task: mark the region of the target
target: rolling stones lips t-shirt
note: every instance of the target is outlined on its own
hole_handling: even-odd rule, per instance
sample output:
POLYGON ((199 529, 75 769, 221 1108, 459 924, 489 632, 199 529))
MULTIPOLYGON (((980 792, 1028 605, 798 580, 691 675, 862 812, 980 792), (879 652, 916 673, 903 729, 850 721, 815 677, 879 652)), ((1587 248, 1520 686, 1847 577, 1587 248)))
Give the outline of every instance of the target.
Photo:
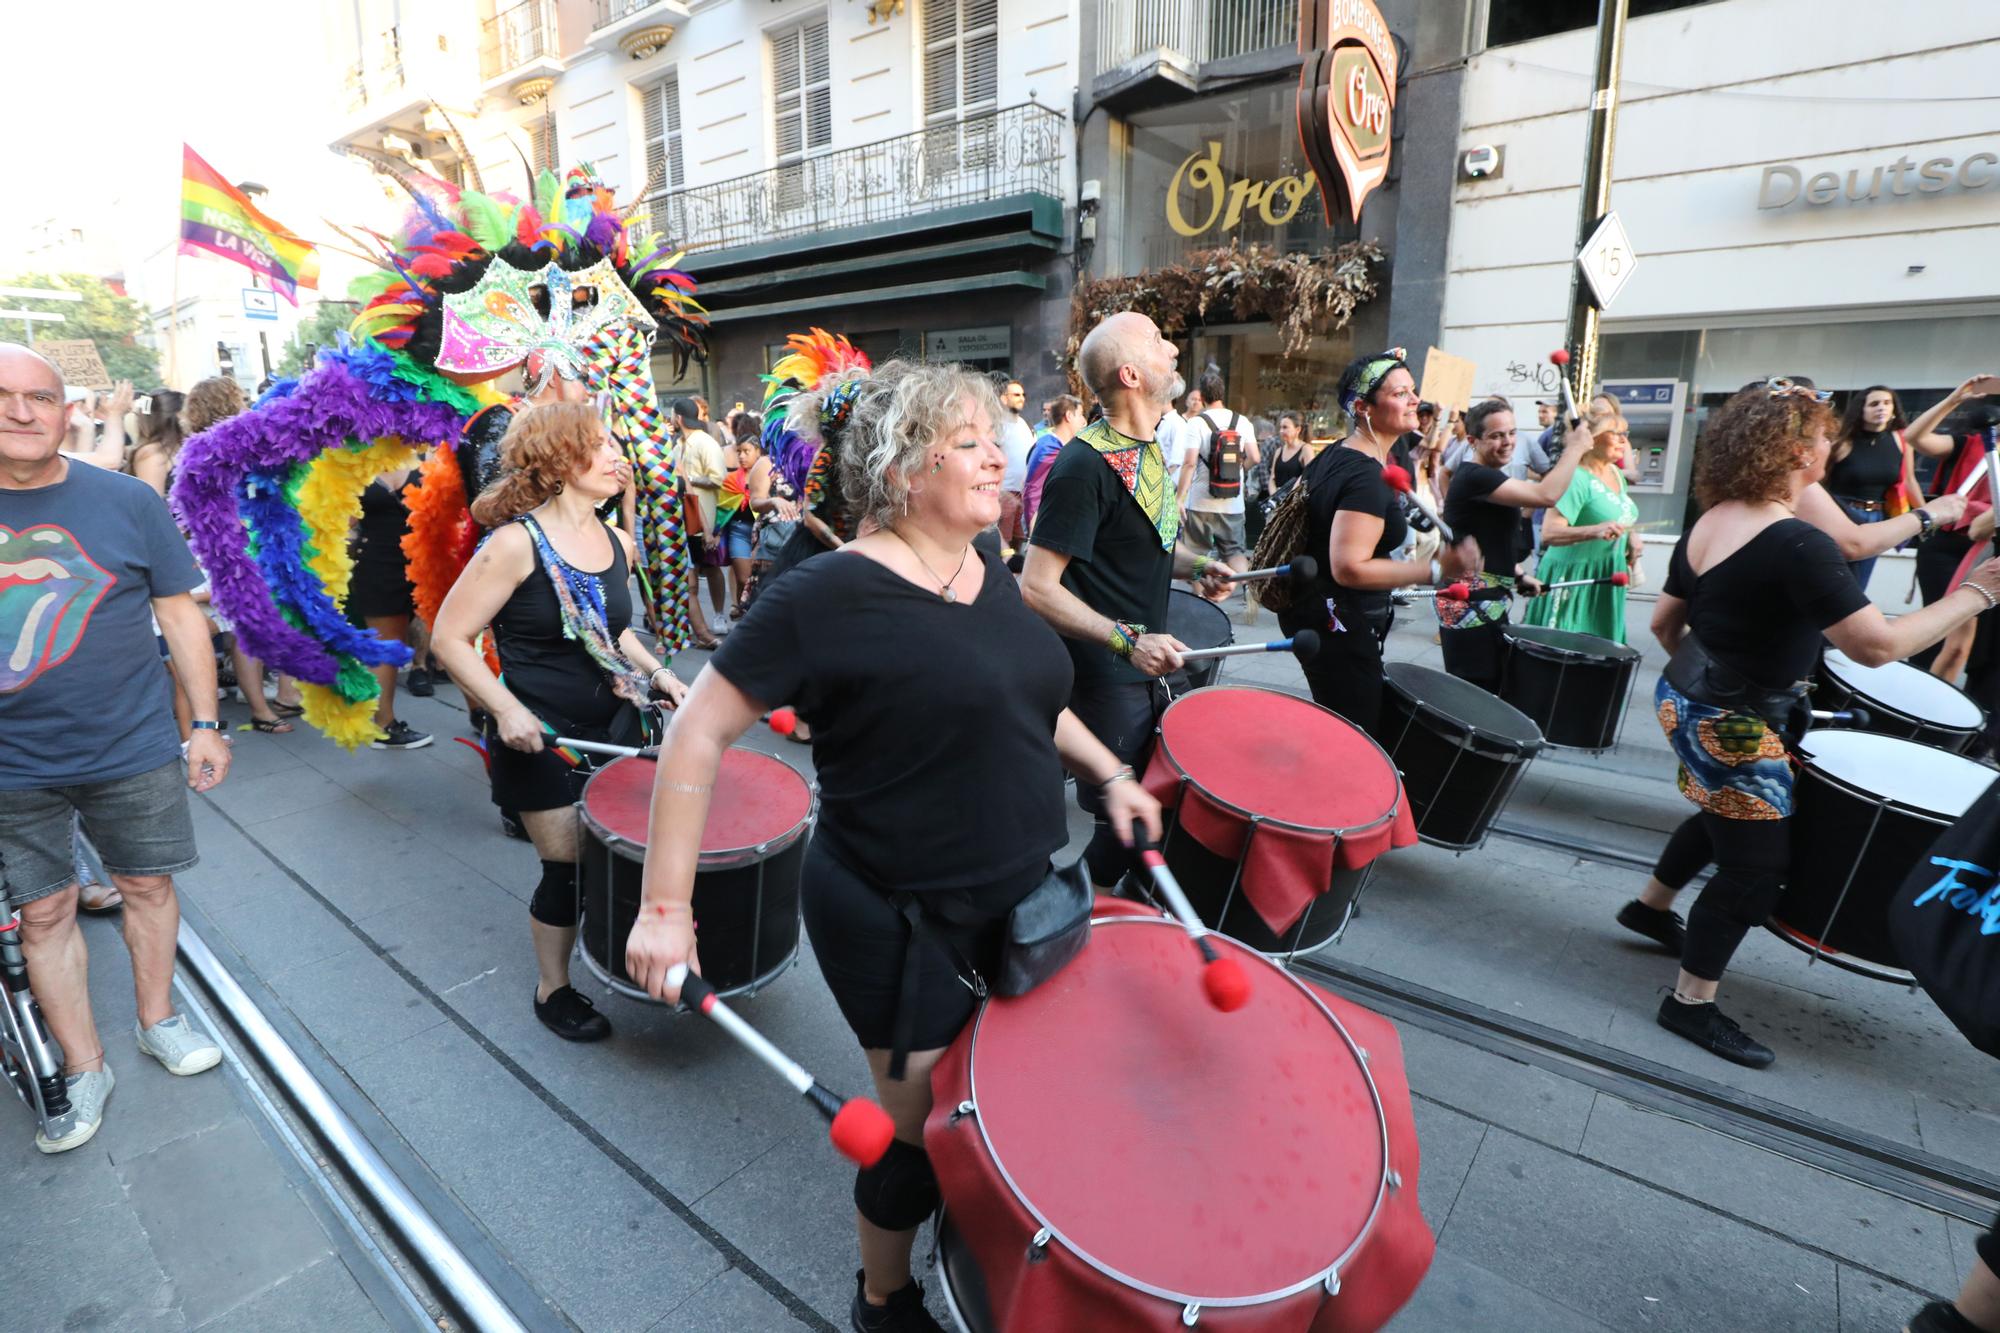
POLYGON ((202 580, 165 502, 138 479, 70 460, 64 480, 44 488, 0 491, 0 790, 50 788, 113 780, 157 769, 180 754, 169 683, 149 616, 151 599, 189 592, 202 580))

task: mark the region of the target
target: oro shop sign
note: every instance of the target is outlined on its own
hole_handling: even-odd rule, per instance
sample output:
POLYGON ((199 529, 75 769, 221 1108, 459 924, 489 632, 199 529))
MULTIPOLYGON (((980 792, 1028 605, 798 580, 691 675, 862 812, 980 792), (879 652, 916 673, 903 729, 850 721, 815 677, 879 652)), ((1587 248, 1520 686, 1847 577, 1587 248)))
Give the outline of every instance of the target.
POLYGON ((1977 152, 1960 159, 1939 156, 1919 162, 1906 155, 1882 165, 1810 174, 1792 163, 1764 167, 1756 200, 1759 210, 1780 210, 1801 202, 1808 206, 1940 194, 1948 191, 1973 192, 2000 186, 2000 156, 1992 152, 1977 152))
POLYGON ((1182 237, 1195 237, 1213 230, 1230 231, 1242 224, 1248 212, 1271 227, 1283 226, 1295 216, 1304 201, 1318 186, 1311 172, 1268 180, 1238 179, 1229 183, 1220 164, 1221 142, 1211 140, 1204 150, 1189 155, 1177 169, 1168 186, 1165 209, 1168 225, 1182 237))

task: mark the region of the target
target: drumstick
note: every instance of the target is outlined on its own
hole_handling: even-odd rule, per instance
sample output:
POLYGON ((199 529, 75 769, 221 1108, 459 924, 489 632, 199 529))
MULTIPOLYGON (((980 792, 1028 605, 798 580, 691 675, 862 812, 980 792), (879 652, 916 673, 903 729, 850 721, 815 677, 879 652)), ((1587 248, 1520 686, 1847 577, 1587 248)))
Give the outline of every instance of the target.
POLYGON ((838 1151, 864 1168, 879 1163, 894 1138, 894 1123, 879 1105, 865 1098, 844 1099, 823 1085, 723 1002, 711 986, 680 962, 667 970, 666 984, 681 987, 682 1001, 710 1019, 793 1086, 830 1122, 829 1137, 838 1151))
POLYGON ((1582 415, 1579 410, 1565 369, 1571 360, 1570 354, 1566 348, 1558 348, 1549 354, 1549 361, 1558 368, 1559 385, 1571 429, 1582 423, 1582 415))
POLYGON ((1141 861, 1150 871, 1155 887, 1166 901, 1170 911, 1194 943, 1204 962, 1203 979, 1204 990, 1214 1007, 1224 1012, 1233 1012, 1248 1002, 1250 989, 1249 978, 1236 959, 1219 954, 1207 937, 1212 932, 1201 922, 1155 844, 1135 824, 1134 837, 1141 861))
POLYGON ((1179 654, 1183 662, 1267 652, 1291 652, 1302 662, 1310 661, 1317 656, 1321 645, 1318 633, 1307 628, 1290 637, 1261 643, 1186 650, 1179 654))
POLYGON ((1254 580, 1291 576, 1301 581, 1309 581, 1317 575, 1317 563, 1311 556, 1299 556, 1285 564, 1230 575, 1231 580, 1238 583, 1254 580))
POLYGON ((560 736, 555 736, 545 740, 545 745, 552 747, 566 747, 589 753, 618 757, 634 757, 648 752, 637 748, 560 736))
POLYGON ((1630 575, 1625 571, 1617 571, 1607 576, 1596 578, 1559 581, 1543 584, 1544 591, 1574 587, 1602 585, 1606 584, 1623 587, 1629 585, 1630 575))
POLYGON ((1872 715, 1858 706, 1839 711, 1809 710, 1812 720, 1818 722, 1847 722, 1858 728, 1865 729, 1872 720, 1872 715))
POLYGON ((1383 479, 1392 489, 1410 501, 1432 522, 1447 543, 1455 543, 1456 538, 1439 513, 1428 504, 1415 489, 1408 471, 1396 464, 1385 464, 1382 470, 1383 479))
POLYGON ((1510 596, 1510 590, 1503 585, 1484 585, 1475 588, 1463 582, 1457 582, 1447 585, 1410 586, 1391 590, 1391 597, 1395 600, 1408 601, 1420 596, 1437 596, 1460 601, 1476 601, 1500 599, 1510 596))

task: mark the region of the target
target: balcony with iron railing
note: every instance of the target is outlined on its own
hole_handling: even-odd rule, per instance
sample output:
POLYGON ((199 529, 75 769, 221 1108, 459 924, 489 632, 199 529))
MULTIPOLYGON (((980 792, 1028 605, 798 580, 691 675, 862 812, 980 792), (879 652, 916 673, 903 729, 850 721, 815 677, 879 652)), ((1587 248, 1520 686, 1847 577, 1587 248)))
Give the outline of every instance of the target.
POLYGON ((646 204, 652 225, 677 245, 703 250, 780 240, 840 228, 886 225, 933 211, 1034 193, 1061 199, 1063 165, 1071 147, 1064 113, 1031 102, 966 117, 877 142, 813 156, 722 182, 652 194, 646 204))
POLYGON ((504 77, 539 59, 554 59, 560 55, 560 40, 555 0, 517 0, 483 22, 480 65, 482 79, 489 82, 504 77))
POLYGON ((1299 0, 1207 0, 1204 4, 1182 0, 1101 0, 1097 12, 1097 38, 1094 74, 1101 76, 1137 65, 1168 64, 1192 72, 1207 63, 1281 47, 1295 47, 1299 30, 1299 0))
POLYGON ((663 3, 663 0, 595 0, 595 16, 592 28, 600 29, 619 22, 663 3))

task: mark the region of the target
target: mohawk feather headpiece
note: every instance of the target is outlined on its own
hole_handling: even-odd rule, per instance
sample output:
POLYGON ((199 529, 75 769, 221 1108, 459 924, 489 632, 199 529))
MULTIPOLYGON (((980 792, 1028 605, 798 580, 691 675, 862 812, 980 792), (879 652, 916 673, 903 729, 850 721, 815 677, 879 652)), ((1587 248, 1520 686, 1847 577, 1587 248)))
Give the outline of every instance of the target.
POLYGON ((869 357, 845 338, 814 326, 809 333, 789 335, 786 342, 788 350, 762 378, 765 385, 762 435, 765 452, 797 493, 804 496, 814 460, 829 432, 837 435, 851 409, 854 391, 849 385, 837 385, 844 375, 854 382, 853 372, 867 373, 872 367, 869 357), (797 394, 831 391, 821 407, 815 433, 802 433, 791 424, 788 410, 797 394))

